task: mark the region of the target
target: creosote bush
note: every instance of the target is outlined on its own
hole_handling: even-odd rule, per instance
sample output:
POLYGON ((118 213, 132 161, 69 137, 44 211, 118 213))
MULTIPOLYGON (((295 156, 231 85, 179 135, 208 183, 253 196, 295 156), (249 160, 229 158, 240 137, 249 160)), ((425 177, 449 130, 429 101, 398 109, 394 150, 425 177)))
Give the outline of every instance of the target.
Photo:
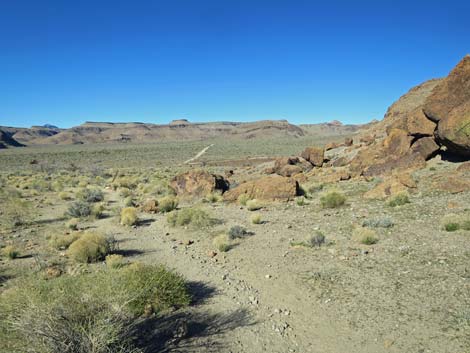
POLYGON ((2 340, 2 347, 6 352, 59 353, 139 353, 145 351, 139 345, 142 340, 136 339, 140 333, 137 325, 146 324, 143 314, 157 313, 161 310, 189 305, 190 297, 185 280, 179 275, 161 266, 133 264, 124 268, 110 269, 103 269, 99 271, 77 275, 63 275, 59 277, 46 279, 41 276, 32 275, 18 282, 16 286, 4 291, 0 303, 0 332, 2 340))
POLYGON ((387 203, 387 205, 391 207, 395 207, 404 205, 408 203, 410 203, 409 197, 407 193, 400 193, 396 195, 391 197, 390 197, 387 203))
POLYGON ((137 213, 137 209, 133 207, 126 207, 121 210, 120 219, 120 220, 121 225, 128 226, 132 226, 136 224, 137 224, 138 220, 137 213))
POLYGON ((209 194, 204 198, 205 203, 206 202, 211 203, 217 203, 222 201, 223 199, 222 195, 220 193, 214 192, 209 194))
POLYGON ((112 239, 108 238, 101 234, 92 232, 85 232, 76 240, 70 244, 67 254, 75 261, 81 263, 89 263, 104 260, 105 256, 112 251, 113 243, 112 239))
POLYGON ((228 232, 229 239, 232 239, 243 238, 251 234, 248 232, 244 227, 237 225, 235 225, 230 228, 228 232))
POLYGON ((81 234, 75 233, 71 233, 73 234, 55 234, 50 237, 49 241, 49 245, 53 248, 57 250, 64 250, 69 248, 72 243, 79 239, 80 235, 81 234))
POLYGON ((172 226, 185 226, 190 225, 196 228, 202 228, 211 226, 215 224, 215 220, 211 218, 209 214, 205 211, 201 209, 195 208, 184 208, 184 209, 172 212, 168 214, 167 218, 167 222, 172 226))
POLYGON ((345 204, 346 199, 345 195, 338 191, 333 190, 323 194, 320 198, 320 203, 323 209, 324 208, 336 208, 341 206, 345 204))

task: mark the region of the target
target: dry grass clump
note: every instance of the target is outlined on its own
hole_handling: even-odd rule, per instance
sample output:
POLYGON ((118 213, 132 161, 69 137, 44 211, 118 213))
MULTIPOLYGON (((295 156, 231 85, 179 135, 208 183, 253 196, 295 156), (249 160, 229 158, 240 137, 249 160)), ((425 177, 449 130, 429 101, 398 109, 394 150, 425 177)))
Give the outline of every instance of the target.
POLYGON ((123 255, 117 254, 111 254, 106 256, 105 261, 107 266, 113 269, 115 269, 123 267, 125 264, 123 255))
POLYGON ((5 246, 1 251, 2 255, 6 257, 11 260, 15 259, 19 256, 19 252, 17 248, 11 245, 7 245, 9 246, 5 246))
POLYGON ((326 243, 326 238, 322 232, 318 231, 316 231, 316 233, 308 238, 306 241, 291 242, 291 246, 301 246, 311 248, 320 247, 326 243))
POLYGON ((90 263, 99 261, 104 259, 106 255, 110 253, 112 249, 113 244, 112 240, 99 233, 87 232, 82 235, 75 241, 70 244, 67 254, 75 261, 81 263, 90 263))
POLYGON ((260 209, 264 207, 264 206, 259 200, 255 199, 251 200, 248 200, 246 203, 247 210, 252 211, 260 210, 260 209))
POLYGON ((225 234, 221 234, 213 238, 213 245, 218 251, 222 252, 226 252, 230 250, 231 246, 231 242, 229 236, 225 234))
POLYGON ((342 193, 338 191, 334 190, 332 190, 323 194, 320 198, 320 203, 322 208, 336 208, 341 206, 344 205, 344 204, 346 200, 346 196, 342 193))
POLYGON ((262 221, 262 217, 261 214, 257 213, 254 214, 250 217, 251 223, 256 224, 260 224, 264 221, 262 221))
POLYGON ((61 191, 63 192, 59 192, 58 197, 62 200, 71 200, 71 195, 67 192, 61 191))
POLYGON ((5 291, 0 302, 0 339, 4 350, 9 352, 58 353, 134 353, 143 352, 141 344, 144 333, 140 328, 150 326, 153 321, 148 321, 143 315, 169 308, 178 308, 189 304, 190 298, 184 278, 162 266, 134 264, 123 268, 71 275, 63 275, 59 277, 46 279, 41 276, 30 276, 18 282, 16 286, 5 291))
POLYGON ((56 234, 52 235, 49 239, 49 245, 53 248, 57 250, 65 250, 69 248, 72 243, 79 239, 80 235, 80 234, 76 233, 73 233, 69 234, 56 234))
POLYGON ((204 202, 213 203, 217 203, 223 201, 223 198, 221 194, 222 193, 214 192, 209 194, 203 199, 204 202))
POLYGON ((133 207, 126 207, 126 208, 121 209, 120 220, 121 225, 128 226, 132 226, 137 224, 138 220, 137 213, 137 209, 133 207))
POLYGON ((105 208, 104 204, 100 203, 96 203, 98 204, 94 204, 91 208, 91 216, 92 216, 96 219, 98 219, 103 218, 104 214, 105 208))
POLYGON ((3 223, 7 226, 14 228, 20 226, 27 224, 34 218, 35 212, 33 208, 31 203, 18 197, 8 195, 0 204, 0 224, 3 223))
POLYGON ((196 228, 203 228, 211 226, 215 224, 215 220, 211 218, 209 214, 205 211, 201 209, 195 208, 185 208, 168 214, 167 221, 171 226, 185 226, 190 225, 196 228))
POLYGON ((170 212, 176 209, 178 205, 178 201, 176 197, 170 195, 159 199, 158 202, 158 210, 161 212, 165 213, 170 212))
POLYGON ((409 196, 406 192, 404 192, 390 197, 387 202, 387 205, 391 207, 395 207, 405 205, 405 204, 410 203, 409 196))
POLYGON ((242 194, 238 197, 237 201, 240 205, 245 206, 246 206, 247 202, 251 199, 250 198, 248 194, 242 194))
POLYGON ((301 197, 296 198, 296 204, 299 206, 303 206, 307 204, 306 201, 305 197, 301 196, 301 197))
POLYGON ((372 229, 361 227, 356 227, 353 231, 352 235, 352 239, 360 243, 367 245, 371 245, 376 244, 379 240, 379 239, 376 232, 372 229))
POLYGON ((77 218, 73 218, 69 220, 68 220, 65 225, 66 227, 67 228, 71 230, 76 230, 78 229, 79 219, 77 218))

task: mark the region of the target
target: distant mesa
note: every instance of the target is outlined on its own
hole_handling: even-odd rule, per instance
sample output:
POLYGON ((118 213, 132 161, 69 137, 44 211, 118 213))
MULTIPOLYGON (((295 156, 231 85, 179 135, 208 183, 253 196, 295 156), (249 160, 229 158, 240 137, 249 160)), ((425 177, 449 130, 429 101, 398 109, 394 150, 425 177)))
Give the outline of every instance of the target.
POLYGON ((51 124, 44 124, 42 127, 50 129, 58 129, 60 128, 56 126, 51 124))
POLYGON ((177 120, 173 120, 168 124, 171 126, 179 126, 183 125, 184 126, 192 124, 186 119, 175 119, 177 120))

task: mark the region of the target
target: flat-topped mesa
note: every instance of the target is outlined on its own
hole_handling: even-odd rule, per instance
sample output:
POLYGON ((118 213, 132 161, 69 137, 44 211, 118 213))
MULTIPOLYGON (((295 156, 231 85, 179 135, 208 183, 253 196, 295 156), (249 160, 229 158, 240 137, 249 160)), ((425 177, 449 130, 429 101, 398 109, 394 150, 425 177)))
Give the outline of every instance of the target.
POLYGON ((173 120, 168 124, 171 126, 187 126, 191 124, 187 119, 175 119, 177 120, 173 120))

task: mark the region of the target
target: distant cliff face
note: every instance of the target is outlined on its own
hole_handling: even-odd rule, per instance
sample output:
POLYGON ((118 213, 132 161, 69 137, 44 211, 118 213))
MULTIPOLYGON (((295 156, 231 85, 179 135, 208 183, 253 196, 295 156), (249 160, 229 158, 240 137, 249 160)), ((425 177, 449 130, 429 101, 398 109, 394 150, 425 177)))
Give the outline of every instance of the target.
POLYGON ((2 149, 10 147, 23 147, 24 145, 15 140, 11 135, 11 133, 1 130, 0 131, 0 149, 2 149))

